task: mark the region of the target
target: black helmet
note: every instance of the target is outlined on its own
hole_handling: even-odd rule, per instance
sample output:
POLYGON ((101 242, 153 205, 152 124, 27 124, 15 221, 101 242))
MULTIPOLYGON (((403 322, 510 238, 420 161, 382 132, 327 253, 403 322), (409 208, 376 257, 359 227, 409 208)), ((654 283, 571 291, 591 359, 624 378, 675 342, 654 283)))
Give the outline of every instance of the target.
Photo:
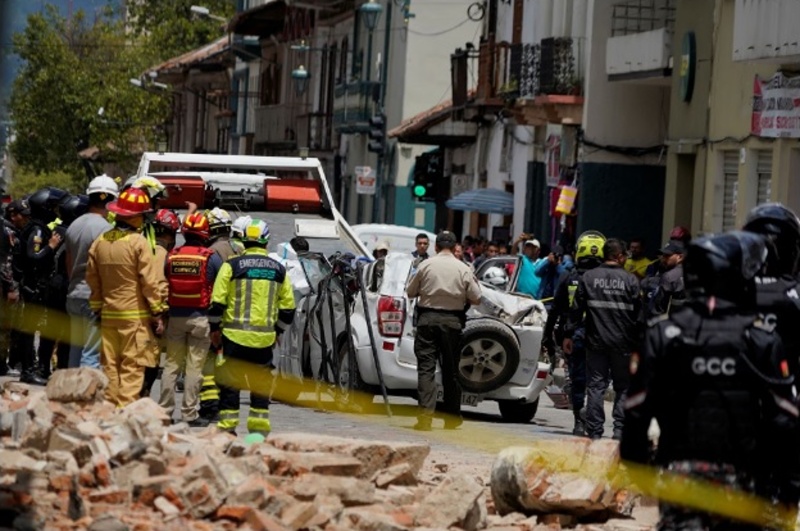
POLYGON ((58 216, 61 220, 64 226, 68 226, 79 217, 88 212, 89 204, 89 198, 85 195, 67 195, 58 203, 58 216))
POLYGON ((708 297, 712 296, 739 304, 753 306, 755 302, 755 276, 764 267, 767 257, 767 243, 763 236, 751 232, 731 231, 724 234, 694 239, 689 243, 683 265, 685 287, 692 297, 708 297))
POLYGON ((32 194, 28 199, 32 218, 48 223, 56 220, 56 210, 61 200, 69 195, 66 191, 52 187, 46 187, 32 194))
POLYGON ((769 255, 767 266, 767 273, 773 275, 796 274, 800 255, 800 221, 795 213, 780 203, 767 203, 756 206, 749 212, 743 230, 760 234, 767 238, 769 255))

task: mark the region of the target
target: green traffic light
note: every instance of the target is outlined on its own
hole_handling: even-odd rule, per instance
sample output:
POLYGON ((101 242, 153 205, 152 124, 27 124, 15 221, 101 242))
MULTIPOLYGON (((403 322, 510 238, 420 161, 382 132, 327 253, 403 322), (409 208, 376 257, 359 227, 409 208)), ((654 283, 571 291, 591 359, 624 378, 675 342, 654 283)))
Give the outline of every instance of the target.
POLYGON ((413 192, 416 197, 424 197, 427 191, 426 187, 422 185, 415 185, 413 189, 413 192))

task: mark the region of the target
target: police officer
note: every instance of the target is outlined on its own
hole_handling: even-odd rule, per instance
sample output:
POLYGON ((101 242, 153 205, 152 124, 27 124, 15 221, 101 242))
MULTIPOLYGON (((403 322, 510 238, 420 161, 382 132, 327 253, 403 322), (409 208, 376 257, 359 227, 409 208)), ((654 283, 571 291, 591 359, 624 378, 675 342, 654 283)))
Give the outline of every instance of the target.
MULTIPOLYGON (((586 231, 578 237, 576 248, 576 268, 565 272, 559 280, 552 307, 549 313, 544 332, 545 348, 551 353, 555 353, 554 333, 559 344, 563 342, 563 328, 581 278, 586 271, 593 269, 603 262, 603 246, 606 240, 602 234, 596 231, 586 231)), ((586 386, 586 369, 585 326, 582 322, 576 329, 573 335, 573 350, 566 358, 570 383, 570 396, 574 417, 573 435, 585 436, 584 406, 586 386)))
POLYGON ((605 417, 604 396, 609 384, 609 376, 613 383, 615 397, 613 413, 614 421, 614 439, 621 438, 624 419, 624 397, 629 383, 628 362, 631 352, 639 348, 641 328, 641 308, 638 279, 623 268, 626 257, 626 246, 620 239, 608 239, 603 246, 604 263, 590 271, 585 272, 580 280, 564 331, 563 349, 566 355, 572 354, 574 347, 573 339, 585 316, 587 361, 587 388, 586 425, 588 437, 598 439, 603 436, 605 417))
POLYGON ((272 430, 269 415, 270 382, 256 378, 246 378, 247 374, 236 374, 243 366, 238 361, 271 371, 274 344, 281 334, 289 328, 294 319, 295 303, 291 281, 284 266, 266 254, 270 228, 263 220, 253 219, 244 231, 243 242, 246 251, 241 255, 233 257, 223 264, 215 280, 209 317, 212 344, 221 344, 226 362, 218 368, 217 378, 220 389, 220 407, 218 428, 234 432, 239 422, 240 392, 230 383, 244 380, 244 387, 252 392, 247 422, 248 432, 266 434, 272 430))
MULTIPOLYGON (((28 198, 32 218, 22 231, 20 237, 21 250, 15 257, 16 262, 14 266, 21 274, 20 291, 24 302, 23 319, 26 324, 41 323, 42 316, 46 316, 46 306, 49 301, 50 280, 55 268, 55 255, 63 240, 62 235, 53 231, 50 225, 57 220, 56 210, 59 202, 68 195, 64 190, 48 187, 37 191, 28 198)), ((35 373, 36 350, 33 330, 28 329, 21 333, 22 367, 21 382, 42 385, 47 381, 35 373)), ((40 366, 49 368, 53 345, 52 338, 44 337, 39 350, 40 366)), ((45 324, 41 329, 49 333, 53 331, 45 324)))
POLYGON ((660 250, 663 272, 659 277, 658 286, 653 294, 648 307, 648 318, 650 318, 670 312, 684 303, 686 298, 682 263, 685 252, 685 245, 679 240, 671 240, 660 250))
POLYGON ((20 235, 21 230, 28 224, 30 217, 30 211, 27 199, 23 198, 11 202, 6 208, 4 216, 3 241, 7 248, 7 254, 0 264, 0 275, 2 279, 2 295, 3 301, 6 305, 2 316, 8 328, 4 333, 6 344, 2 353, 8 352, 7 370, 0 371, 10 375, 20 363, 22 337, 19 327, 23 306, 19 288, 19 282, 22 273, 14 267, 15 260, 19 266, 19 259, 15 258, 21 252, 20 235))
MULTIPOLYGON (((766 253, 765 242, 760 235, 744 232, 732 232, 721 235, 693 240, 689 245, 684 267, 689 299, 682 309, 649 322, 642 353, 631 357, 632 382, 626 404, 626 424, 620 449, 622 458, 635 463, 649 463, 650 445, 647 432, 653 418, 657 419, 660 429, 656 460, 658 465, 676 474, 696 477, 732 488, 756 493, 785 508, 790 516, 776 528, 793 528, 800 474, 793 435, 798 425, 798 411, 793 398, 793 379, 772 322, 757 315, 755 274, 763 266, 766 253)), ((696 509, 662 503, 659 530, 744 529, 764 529, 771 525, 750 525, 696 509)))
POLYGON ((415 349, 417 361, 419 402, 420 410, 414 430, 431 431, 436 402, 435 374, 437 359, 441 366, 444 397, 445 429, 455 429, 463 423, 460 412, 461 390, 457 378, 458 362, 461 346, 461 336, 467 307, 480 303, 481 293, 480 288, 469 266, 454 257, 452 250, 458 242, 455 235, 448 231, 442 231, 436 238, 435 249, 437 254, 421 262, 416 273, 411 279, 407 288, 407 295, 411 298, 418 298, 415 349))

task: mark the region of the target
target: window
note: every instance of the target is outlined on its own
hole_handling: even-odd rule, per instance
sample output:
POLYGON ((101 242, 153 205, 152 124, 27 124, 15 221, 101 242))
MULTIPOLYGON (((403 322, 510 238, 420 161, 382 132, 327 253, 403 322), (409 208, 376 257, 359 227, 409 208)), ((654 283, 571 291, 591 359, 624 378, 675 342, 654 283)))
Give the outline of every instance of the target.
POLYGON ((772 158, 772 151, 768 150, 759 150, 757 153, 756 162, 757 184, 757 204, 765 203, 770 201, 771 193, 772 158))
POLYGON ((723 193, 722 230, 726 231, 734 229, 736 225, 736 218, 738 202, 738 185, 739 157, 737 149, 723 152, 723 193))
POLYGON ((282 65, 278 64, 277 59, 277 54, 274 54, 264 65, 261 73, 260 94, 260 105, 276 105, 280 103, 282 78, 282 65))

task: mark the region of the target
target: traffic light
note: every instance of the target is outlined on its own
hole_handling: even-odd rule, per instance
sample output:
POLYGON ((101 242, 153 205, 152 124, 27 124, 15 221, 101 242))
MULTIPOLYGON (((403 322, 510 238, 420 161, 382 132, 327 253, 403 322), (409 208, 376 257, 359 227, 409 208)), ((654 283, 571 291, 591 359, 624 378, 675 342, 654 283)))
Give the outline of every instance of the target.
POLYGON ((418 200, 425 201, 436 201, 438 198, 443 199, 445 194, 443 188, 445 181, 443 174, 442 155, 440 150, 435 150, 430 152, 424 153, 416 158, 414 169, 414 181, 411 188, 413 197, 418 200))
POLYGON ((378 114, 371 117, 369 121, 369 138, 368 151, 382 155, 385 153, 386 141, 386 117, 382 114, 378 114))

